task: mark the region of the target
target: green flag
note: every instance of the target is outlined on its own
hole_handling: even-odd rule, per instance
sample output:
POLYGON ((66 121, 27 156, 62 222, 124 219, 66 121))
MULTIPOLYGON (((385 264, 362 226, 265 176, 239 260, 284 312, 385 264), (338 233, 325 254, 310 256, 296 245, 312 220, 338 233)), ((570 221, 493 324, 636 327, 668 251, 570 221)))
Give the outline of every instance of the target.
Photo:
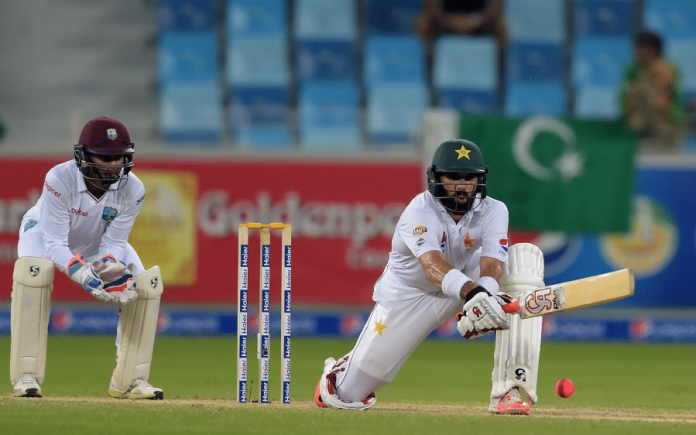
POLYGON ((513 118, 463 116, 460 123, 460 137, 474 142, 480 147, 489 170, 488 181, 488 195, 505 202, 510 212, 510 228, 518 230, 559 231, 570 233, 621 232, 629 229, 630 200, 633 189, 633 175, 636 138, 618 121, 577 120, 547 117, 513 118))

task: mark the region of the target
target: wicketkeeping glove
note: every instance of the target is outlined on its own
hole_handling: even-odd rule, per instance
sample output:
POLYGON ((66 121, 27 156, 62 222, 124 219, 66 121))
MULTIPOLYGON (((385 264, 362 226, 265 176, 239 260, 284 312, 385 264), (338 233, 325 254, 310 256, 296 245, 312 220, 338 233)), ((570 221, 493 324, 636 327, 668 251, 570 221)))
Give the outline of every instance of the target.
POLYGON ((123 261, 118 261, 113 255, 109 254, 100 258, 100 260, 93 263, 94 269, 100 279, 103 283, 103 288, 113 302, 124 304, 136 298, 137 294, 134 289, 134 278, 135 266, 132 264, 127 266, 123 261))
POLYGON ((77 253, 69 262, 67 269, 71 279, 81 285, 89 294, 102 301, 110 301, 110 299, 104 290, 103 283, 95 271, 94 267, 95 261, 91 264, 86 264, 81 254, 77 253))

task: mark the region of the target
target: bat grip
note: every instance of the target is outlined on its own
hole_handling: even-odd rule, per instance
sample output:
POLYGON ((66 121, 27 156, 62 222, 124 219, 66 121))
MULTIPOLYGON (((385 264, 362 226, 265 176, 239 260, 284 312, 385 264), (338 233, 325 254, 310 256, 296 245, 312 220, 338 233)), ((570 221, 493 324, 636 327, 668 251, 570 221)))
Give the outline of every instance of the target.
POLYGON ((519 302, 519 298, 507 304, 503 305, 502 306, 503 311, 509 314, 516 314, 520 312, 519 302))

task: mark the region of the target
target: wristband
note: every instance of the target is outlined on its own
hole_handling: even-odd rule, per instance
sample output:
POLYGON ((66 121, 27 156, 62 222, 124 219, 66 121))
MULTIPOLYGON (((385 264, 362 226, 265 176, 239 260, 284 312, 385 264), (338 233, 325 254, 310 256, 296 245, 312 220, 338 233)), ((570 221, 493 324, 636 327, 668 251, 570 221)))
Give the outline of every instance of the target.
POLYGON ((489 276, 481 276, 476 282, 476 284, 483 287, 492 295, 496 295, 499 291, 499 285, 497 281, 493 278, 489 276))
POLYGON ((445 276, 442 281, 442 290, 444 294, 450 297, 462 300, 460 295, 462 287, 468 282, 472 281, 470 278, 460 271, 456 269, 451 269, 445 276))

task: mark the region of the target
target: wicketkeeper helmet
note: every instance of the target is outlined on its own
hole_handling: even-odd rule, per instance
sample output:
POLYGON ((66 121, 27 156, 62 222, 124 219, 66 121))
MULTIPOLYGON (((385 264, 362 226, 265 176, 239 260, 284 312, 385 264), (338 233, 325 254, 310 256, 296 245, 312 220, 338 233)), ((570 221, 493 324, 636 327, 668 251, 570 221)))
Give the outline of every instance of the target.
POLYGON ((133 166, 134 145, 124 124, 115 118, 105 117, 98 117, 89 121, 83 128, 79 138, 78 144, 74 145, 74 155, 78 168, 86 178, 101 181, 105 181, 113 183, 119 182, 118 189, 127 183, 128 175, 133 166), (105 156, 124 156, 124 163, 118 178, 106 178, 100 176, 98 166, 93 164, 88 157, 90 154, 105 156))

